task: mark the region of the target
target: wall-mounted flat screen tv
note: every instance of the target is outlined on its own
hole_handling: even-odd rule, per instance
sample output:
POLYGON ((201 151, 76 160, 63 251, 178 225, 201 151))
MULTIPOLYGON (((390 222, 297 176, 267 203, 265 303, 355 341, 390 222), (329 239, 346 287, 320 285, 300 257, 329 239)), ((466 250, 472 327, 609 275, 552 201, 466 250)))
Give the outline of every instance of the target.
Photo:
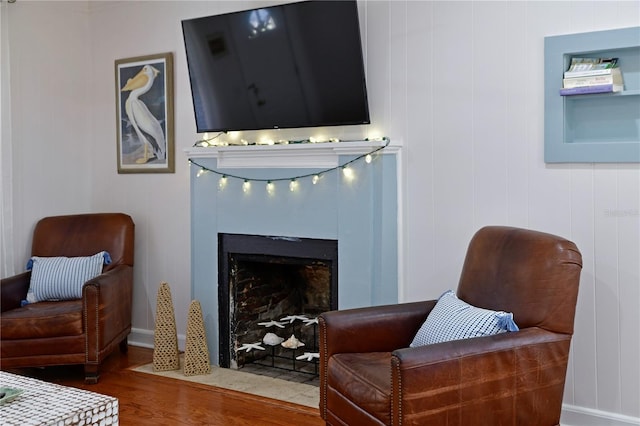
POLYGON ((256 9, 186 20, 182 24, 197 129, 197 133, 284 128, 292 128, 366 124, 370 123, 358 14, 356 1, 304 1, 256 9))

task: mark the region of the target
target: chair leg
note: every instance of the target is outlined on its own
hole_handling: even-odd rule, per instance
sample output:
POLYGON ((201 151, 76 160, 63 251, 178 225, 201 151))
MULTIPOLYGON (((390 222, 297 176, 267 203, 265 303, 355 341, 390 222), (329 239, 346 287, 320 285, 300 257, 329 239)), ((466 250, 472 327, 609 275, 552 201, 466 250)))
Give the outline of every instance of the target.
POLYGON ((97 364, 85 364, 84 366, 85 380, 85 384, 96 384, 98 383, 99 375, 99 365, 97 364))
POLYGON ((128 339, 126 336, 119 344, 119 348, 121 353, 126 354, 128 351, 128 339))

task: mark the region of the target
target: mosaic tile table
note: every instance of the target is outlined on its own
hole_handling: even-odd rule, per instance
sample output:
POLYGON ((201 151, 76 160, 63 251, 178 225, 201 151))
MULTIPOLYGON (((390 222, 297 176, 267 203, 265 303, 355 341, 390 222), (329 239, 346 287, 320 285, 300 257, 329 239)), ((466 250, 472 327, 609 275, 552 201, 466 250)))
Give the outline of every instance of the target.
POLYGON ((0 425, 4 426, 65 425, 79 426, 92 425, 118 425, 118 402, 117 398, 79 389, 59 385, 0 371, 0 387, 9 387, 23 390, 22 394, 10 401, 0 404, 0 425))

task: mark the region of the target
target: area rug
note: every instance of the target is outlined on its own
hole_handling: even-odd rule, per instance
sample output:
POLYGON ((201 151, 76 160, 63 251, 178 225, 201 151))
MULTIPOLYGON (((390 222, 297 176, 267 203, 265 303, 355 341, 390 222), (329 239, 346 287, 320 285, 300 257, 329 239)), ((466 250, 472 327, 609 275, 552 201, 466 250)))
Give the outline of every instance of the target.
MULTIPOLYGON (((222 368, 212 365, 210 374, 187 376, 183 374, 183 369, 157 372, 153 371, 153 364, 149 363, 138 367, 130 368, 134 371, 203 384, 261 396, 311 407, 318 408, 319 404, 319 388, 313 385, 293 382, 276 378, 264 376, 232 369, 222 368)), ((181 366, 185 365, 181 359, 181 366)))

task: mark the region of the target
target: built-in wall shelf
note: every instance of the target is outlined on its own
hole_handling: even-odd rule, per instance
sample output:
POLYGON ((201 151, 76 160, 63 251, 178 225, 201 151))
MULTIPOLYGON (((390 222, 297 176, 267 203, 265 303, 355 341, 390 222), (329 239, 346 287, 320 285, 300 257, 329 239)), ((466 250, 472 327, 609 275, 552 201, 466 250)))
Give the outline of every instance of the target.
POLYGON ((600 99, 608 97, 614 97, 635 96, 640 95, 640 90, 625 90, 621 92, 602 93, 594 94, 584 94, 564 97, 567 99, 565 100, 575 101, 579 101, 592 98, 600 99))
POLYGON ((604 163, 621 162, 640 162, 640 27, 619 29, 545 37, 545 162, 550 163, 600 162, 604 163), (624 79, 624 88, 623 92, 584 95, 562 96, 558 92, 562 85, 563 73, 568 69, 572 57, 616 57, 624 79))

